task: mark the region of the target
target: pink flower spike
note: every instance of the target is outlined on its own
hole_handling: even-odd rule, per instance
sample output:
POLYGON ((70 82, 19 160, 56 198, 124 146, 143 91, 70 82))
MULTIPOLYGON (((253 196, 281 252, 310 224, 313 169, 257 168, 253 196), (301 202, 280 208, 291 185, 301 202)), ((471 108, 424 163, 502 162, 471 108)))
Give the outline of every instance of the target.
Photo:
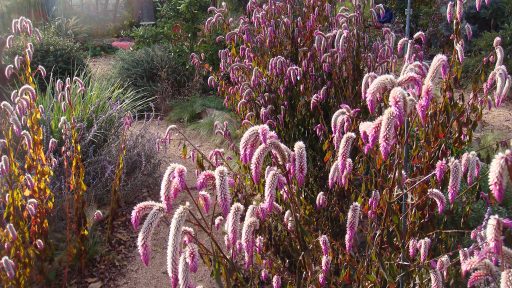
POLYGON ((304 184, 307 170, 307 157, 306 148, 303 142, 300 141, 295 143, 294 147, 295 163, 295 175, 299 186, 302 186, 304 184))
POLYGON ((360 205, 356 202, 354 202, 351 206, 350 208, 347 216, 346 233, 345 239, 346 247, 347 252, 351 252, 353 247, 354 237, 356 233, 359 221, 360 211, 360 205))
POLYGON ((445 207, 446 203, 446 199, 442 192, 441 192, 437 189, 429 189, 428 192, 428 196, 436 201, 438 208, 438 213, 441 214, 444 212, 445 207))

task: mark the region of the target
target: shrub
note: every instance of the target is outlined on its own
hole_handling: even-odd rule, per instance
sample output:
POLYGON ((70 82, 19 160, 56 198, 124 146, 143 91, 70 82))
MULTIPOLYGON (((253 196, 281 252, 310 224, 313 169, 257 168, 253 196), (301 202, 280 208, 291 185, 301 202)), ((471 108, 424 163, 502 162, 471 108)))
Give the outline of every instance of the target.
MULTIPOLYGON (((227 48, 219 51, 220 65, 212 70, 198 54, 191 57, 193 64, 212 72, 208 82, 224 99, 224 103, 235 110, 246 130, 237 149, 229 128, 217 122, 215 131, 227 140, 236 156, 233 161, 224 150, 199 151, 176 126, 170 126, 158 145, 184 141, 194 150, 189 155, 197 165, 196 191, 192 192, 186 183, 187 169, 178 163, 171 164, 163 175, 159 202, 147 201, 137 205, 132 212, 132 225, 137 229, 144 215, 149 213, 139 232, 138 249, 144 265, 150 260, 151 236, 160 219, 172 216, 168 243, 167 268, 172 288, 189 286, 199 258, 210 267, 214 276, 226 286, 252 286, 295 287, 392 286, 399 282, 405 287, 430 282, 432 287, 443 287, 443 280, 458 288, 463 283, 456 263, 460 261, 463 274, 471 271, 470 286, 478 280, 484 286, 499 285, 499 272, 511 267, 510 250, 502 244, 503 227, 511 227, 510 220, 493 215, 504 198, 504 187, 512 159, 511 151, 498 154, 491 163, 489 177, 483 173, 481 161, 474 151, 464 153, 486 105, 499 106, 508 94, 512 81, 501 61, 504 57, 499 39, 495 39, 492 54, 498 59, 495 64, 486 63, 483 78, 474 80, 470 97, 460 89, 464 47, 461 13, 468 4, 461 0, 450 21, 454 27, 449 55, 437 54, 429 65, 425 56, 425 34, 419 31, 410 39, 398 39, 390 29, 372 31, 366 27, 383 8, 369 5, 340 7, 336 14, 329 1, 306 1, 300 6, 291 1, 249 1, 245 15, 236 20, 229 19, 226 5, 209 8, 213 15, 206 20, 205 31, 217 27, 225 30, 219 39, 226 42, 227 48), (487 209, 482 224, 474 229, 469 242, 471 209, 479 209, 476 201, 483 201, 487 209), (190 201, 175 209, 174 202, 180 193, 187 193, 190 201), (490 194, 480 194, 480 178, 488 179, 490 194), (468 250, 460 249, 463 242, 473 244, 468 250), (204 232, 209 238, 194 237, 204 232)), ((511 282, 508 269, 501 277, 502 286, 511 282)))
POLYGON ((133 89, 151 96, 156 96, 159 109, 165 109, 169 102, 174 99, 187 96, 193 93, 190 88, 193 84, 194 74, 194 69, 188 62, 188 50, 182 46, 175 46, 173 47, 156 45, 151 47, 144 48, 134 51, 120 51, 117 55, 117 59, 115 68, 115 77, 126 83, 133 89))

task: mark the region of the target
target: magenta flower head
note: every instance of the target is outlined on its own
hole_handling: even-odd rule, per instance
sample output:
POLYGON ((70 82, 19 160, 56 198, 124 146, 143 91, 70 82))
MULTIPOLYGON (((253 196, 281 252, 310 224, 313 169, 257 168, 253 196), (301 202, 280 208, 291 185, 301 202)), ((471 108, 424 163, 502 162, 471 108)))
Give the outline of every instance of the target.
POLYGON ((188 264, 191 272, 196 273, 198 269, 199 254, 197 245, 190 242, 187 246, 186 250, 184 252, 186 256, 186 261, 188 264))
POLYGON ((215 176, 214 172, 210 170, 207 170, 200 173, 197 179, 196 185, 196 189, 201 190, 202 190, 209 187, 210 185, 213 186, 215 185, 215 176))
POLYGON ((259 228, 259 221, 255 218, 250 216, 246 216, 242 230, 242 236, 241 240, 245 258, 245 268, 248 269, 253 263, 254 247, 256 246, 255 239, 255 230, 259 228))
POLYGON ((176 288, 178 285, 179 261, 180 257, 182 236, 183 234, 182 230, 186 217, 189 212, 189 203, 187 202, 186 204, 179 207, 175 212, 170 225, 169 240, 167 248, 167 271, 169 276, 171 280, 171 287, 176 288))
POLYGON ((499 256, 502 254, 503 246, 502 232, 503 228, 503 224, 501 219, 496 215, 494 215, 489 218, 486 228, 485 234, 487 242, 492 252, 499 256))
POLYGON ((240 141, 240 155, 242 163, 246 164, 250 163, 251 160, 256 149, 260 143, 260 139, 259 134, 260 126, 253 126, 246 131, 242 137, 240 141))
POLYGON ((200 205, 203 209, 205 213, 209 213, 210 208, 211 204, 211 197, 209 193, 205 191, 200 191, 199 194, 198 201, 200 205))
POLYGON ((351 206, 348 213, 347 218, 346 233, 345 240, 346 248, 347 252, 351 252, 353 247, 354 237, 356 234, 358 226, 360 214, 360 205, 356 202, 354 202, 351 206))
POLYGON ((442 288, 444 287, 443 284, 440 271, 436 269, 430 269, 431 287, 432 288, 442 288))
POLYGON ((134 230, 137 230, 139 226, 142 217, 147 214, 151 212, 155 207, 160 207, 164 208, 165 207, 161 204, 153 201, 147 201, 139 203, 135 206, 132 212, 131 217, 131 222, 134 230))
POLYGON ((462 168, 459 160, 452 159, 450 162, 450 176, 448 190, 448 197, 450 204, 453 204, 459 192, 462 176, 462 168))
POLYGON ((444 160, 439 160, 436 164, 435 175, 436 173, 436 179, 438 183, 441 183, 442 179, 443 179, 444 175, 448 169, 448 165, 447 164, 446 159, 442 159, 444 160))
POLYGON ((420 253, 420 260, 423 264, 427 259, 431 243, 431 241, 429 238, 426 238, 422 239, 417 242, 417 246, 420 253))
POLYGON ((158 224, 161 218, 165 213, 165 209, 161 206, 155 206, 149 214, 142 227, 139 233, 137 243, 138 248, 141 259, 144 265, 148 266, 149 262, 151 246, 151 240, 154 230, 158 224))
POLYGON ((504 153, 498 153, 493 160, 490 165, 489 174, 489 186, 497 202, 500 203, 503 201, 504 197, 506 178, 508 175, 508 170, 507 165, 512 162, 512 154, 510 150, 508 150, 504 153))
POLYGON ((436 201, 438 208, 438 213, 441 214, 443 213, 446 205, 446 199, 442 192, 437 189, 429 189, 428 192, 428 196, 436 201))
POLYGON ((416 257, 417 251, 418 241, 414 238, 413 238, 409 241, 408 245, 409 249, 409 255, 411 259, 414 259, 416 257))
POLYGON ((463 12, 463 5, 464 1, 462 0, 456 0, 456 17, 459 22, 462 22, 463 12))
POLYGON ((239 203, 234 203, 231 207, 230 211, 227 217, 225 227, 228 234, 229 245, 232 249, 232 254, 236 255, 235 249, 239 234, 240 226, 240 221, 241 215, 244 210, 244 206, 239 203))
POLYGON ((220 166, 216 168, 215 172, 216 184, 217 200, 221 209, 221 211, 224 217, 228 215, 231 205, 231 196, 229 191, 228 178, 228 171, 225 166, 220 166))
POLYGON ((281 277, 279 275, 275 275, 273 278, 272 282, 273 288, 281 288, 281 277))
POLYGON ((396 131, 397 115, 395 111, 390 107, 384 112, 384 116, 383 118, 379 136, 379 147, 383 158, 385 161, 388 157, 391 150, 391 147, 395 144, 396 140, 396 131))
POLYGON ((220 216, 216 217, 216 218, 214 222, 214 225, 216 229, 217 230, 218 230, 224 221, 224 217, 223 216, 220 216))
POLYGON ((295 163, 295 175, 299 186, 302 186, 304 183, 307 170, 307 157, 306 150, 305 146, 303 142, 300 141, 295 143, 294 147, 295 163))
POLYGON ((322 255, 324 256, 328 256, 329 254, 330 249, 330 245, 328 237, 325 235, 323 235, 319 237, 319 241, 322 251, 322 255))
POLYGON ((7 257, 9 256, 4 256, 2 259, 2 265, 9 279, 13 279, 15 277, 14 262, 7 257))
POLYGON ((273 170, 268 173, 268 174, 266 178, 265 185, 265 201, 263 205, 264 209, 265 209, 267 214, 269 214, 273 211, 274 204, 276 197, 276 190, 277 188, 280 175, 278 171, 273 170))
POLYGON ((103 219, 103 215, 101 211, 100 210, 96 210, 93 217, 94 222, 98 222, 102 220, 103 219))
POLYGON ((327 205, 327 200, 324 192, 320 192, 317 196, 316 201, 316 208, 319 209, 325 208, 327 205))

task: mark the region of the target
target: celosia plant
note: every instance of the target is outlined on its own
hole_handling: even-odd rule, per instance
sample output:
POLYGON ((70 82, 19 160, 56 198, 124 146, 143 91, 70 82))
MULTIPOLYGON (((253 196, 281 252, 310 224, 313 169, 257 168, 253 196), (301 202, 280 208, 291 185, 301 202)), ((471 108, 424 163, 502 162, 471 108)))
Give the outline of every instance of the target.
MULTIPOLYGON (((458 284, 464 282, 453 269, 458 244, 468 224, 470 209, 480 196, 481 163, 476 152, 460 153, 472 140, 473 133, 486 107, 499 106, 508 95, 510 79, 502 62, 504 55, 498 38, 495 42, 496 65, 486 61, 480 69, 488 81, 473 83, 471 94, 466 96, 460 86, 465 41, 462 33, 463 1, 448 5, 448 21, 453 24, 453 54, 438 54, 429 65, 424 56, 425 33, 419 31, 410 39, 397 40, 397 35, 387 28, 374 35, 365 28, 368 14, 375 20, 384 7, 371 5, 373 1, 338 7, 326 1, 306 1, 301 6, 289 1, 270 1, 263 2, 249 1, 245 15, 236 20, 229 19, 226 4, 208 9, 214 14, 205 24, 205 31, 226 30, 217 40, 226 42, 227 49, 219 51, 220 65, 208 81, 225 99, 225 104, 236 110, 247 129, 241 139, 238 149, 231 149, 238 159, 234 162, 216 149, 214 159, 201 152, 173 125, 158 143, 168 144, 173 140, 186 142, 194 148, 191 156, 197 163, 197 192, 178 184, 182 177, 175 172, 179 164, 171 165, 162 182, 161 202, 144 202, 135 207, 131 223, 139 224, 141 214, 164 207, 167 214, 173 214, 169 246, 168 272, 172 287, 191 283, 185 261, 180 261, 189 245, 178 241, 186 230, 178 229, 187 209, 191 225, 209 235, 207 239, 194 238, 204 263, 229 287, 235 284, 250 286, 267 285, 296 287, 315 286, 390 286, 400 282, 408 286, 429 282, 432 287, 443 287, 448 280, 458 284), (198 212, 193 212, 188 203, 174 211, 175 194, 186 190, 198 212), (224 244, 219 244, 214 234, 224 223, 224 244)), ((463 263, 478 251, 477 266, 462 265, 462 271, 474 272, 467 285, 474 285, 478 279, 496 285, 510 282, 509 262, 503 262, 502 228, 508 221, 490 215, 479 229, 489 235, 477 248, 461 254, 459 261, 463 263)), ((488 202, 490 209, 503 199, 504 187, 511 165, 510 152, 498 155, 491 165, 489 184, 494 196, 488 202)), ((138 238, 148 239, 154 230, 142 228, 138 238)), ((192 54, 192 64, 203 68, 201 57, 192 54)), ((147 262, 147 248, 139 243, 142 260, 147 262)), ((216 129, 232 144, 230 135, 216 125, 216 129)), ((153 218, 148 216, 148 226, 153 227, 153 218)))

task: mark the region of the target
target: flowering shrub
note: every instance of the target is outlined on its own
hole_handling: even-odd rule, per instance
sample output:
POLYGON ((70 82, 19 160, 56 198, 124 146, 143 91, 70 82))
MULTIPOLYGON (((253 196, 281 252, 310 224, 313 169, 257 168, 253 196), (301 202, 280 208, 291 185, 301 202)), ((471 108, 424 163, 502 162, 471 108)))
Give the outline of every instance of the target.
MULTIPOLYGON (((271 284, 275 287, 331 286, 356 285, 365 287, 394 285, 397 281, 409 286, 430 282, 432 287, 443 287, 444 283, 457 285, 463 282, 455 268, 459 244, 469 232, 467 220, 475 201, 485 201, 489 211, 481 226, 471 233, 476 243, 458 257, 464 271, 471 272, 467 286, 479 284, 511 287, 509 251, 503 244, 503 229, 511 222, 490 212, 501 202, 512 159, 509 151, 498 155, 490 165, 489 180, 491 195, 479 194, 480 178, 487 176, 476 152, 462 152, 469 142, 485 107, 499 106, 508 94, 511 82, 503 62, 504 52, 497 37, 492 54, 495 61, 485 63, 487 81, 474 83, 470 96, 459 89, 465 43, 471 32, 461 27, 465 3, 461 0, 448 5, 447 21, 453 24, 453 54, 435 56, 430 65, 423 59, 424 34, 419 32, 411 39, 396 40, 397 36, 387 28, 381 34, 369 32, 364 15, 371 15, 373 22, 384 7, 353 3, 334 12, 335 7, 325 1, 306 1, 304 5, 270 0, 264 3, 249 1, 246 14, 237 21, 228 18, 226 4, 209 9, 214 15, 206 21, 205 30, 220 26, 228 32, 217 41, 226 41, 228 49, 219 51, 221 64, 209 81, 225 98, 225 104, 236 109, 244 125, 249 126, 236 148, 228 130, 217 124, 215 132, 224 136, 238 160, 234 161, 223 151, 201 152, 194 145, 190 156, 197 164, 196 192, 183 181, 188 170, 179 164, 171 164, 163 177, 159 202, 148 201, 135 206, 131 223, 137 229, 144 215, 149 214, 140 230, 138 244, 142 262, 149 265, 151 236, 158 221, 172 215, 168 249, 168 272, 172 287, 193 287, 190 250, 197 246, 202 260, 228 288, 235 284, 254 286, 271 284), (192 201, 176 209, 176 197, 185 191, 192 201), (223 225, 224 244, 215 235, 223 225), (197 239, 198 230, 209 236, 205 239, 197 239)), ((174 126, 170 126, 157 145, 167 145, 173 141, 190 141, 174 126)), ((191 55, 192 64, 203 68, 201 56, 191 55)))

